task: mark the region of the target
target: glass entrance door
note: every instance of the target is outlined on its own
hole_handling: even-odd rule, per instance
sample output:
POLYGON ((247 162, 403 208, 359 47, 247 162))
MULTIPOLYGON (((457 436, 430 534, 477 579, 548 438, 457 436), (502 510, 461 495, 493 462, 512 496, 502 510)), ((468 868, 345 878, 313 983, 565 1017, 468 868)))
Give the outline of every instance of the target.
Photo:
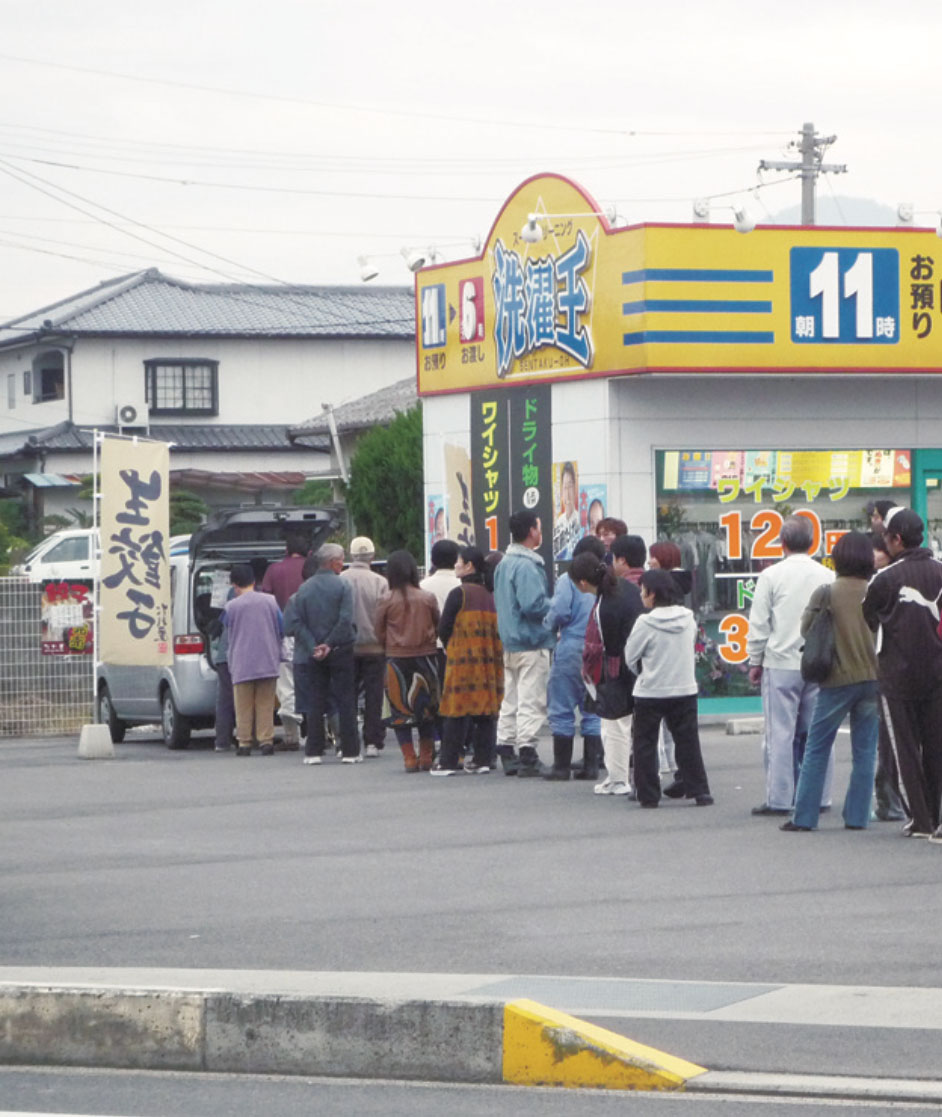
POLYGON ((923 518, 927 526, 926 545, 932 547, 936 554, 942 554, 942 450, 933 449, 913 451, 913 507, 923 518))

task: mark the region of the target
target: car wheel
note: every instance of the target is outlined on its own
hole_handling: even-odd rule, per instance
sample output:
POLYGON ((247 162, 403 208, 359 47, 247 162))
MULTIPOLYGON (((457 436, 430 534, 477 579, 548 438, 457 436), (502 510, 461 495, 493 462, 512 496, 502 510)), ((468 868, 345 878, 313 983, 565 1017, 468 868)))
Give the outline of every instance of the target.
POLYGON ((187 746, 190 739, 191 729, 189 719, 182 715, 177 708, 170 689, 166 688, 163 693, 161 701, 161 720, 163 737, 168 749, 181 749, 187 746))
POLYGON ((116 715, 107 685, 102 684, 98 694, 97 717, 99 724, 104 724, 108 726, 112 742, 116 744, 123 742, 127 728, 126 723, 119 719, 116 715))

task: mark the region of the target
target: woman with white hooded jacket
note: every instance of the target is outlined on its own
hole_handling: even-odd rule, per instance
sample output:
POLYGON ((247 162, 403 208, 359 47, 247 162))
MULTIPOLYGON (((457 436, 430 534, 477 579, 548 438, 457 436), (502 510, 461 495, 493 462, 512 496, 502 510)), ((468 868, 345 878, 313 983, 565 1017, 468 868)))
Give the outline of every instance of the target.
POLYGON ((637 618, 625 648, 625 660, 637 679, 634 688, 634 776, 639 805, 644 808, 657 808, 661 795, 658 759, 658 734, 662 718, 674 737, 677 772, 674 797, 691 798, 700 806, 712 805, 713 801, 703 763, 698 732, 697 685, 695 677, 695 651, 696 623, 692 612, 677 602, 677 584, 671 573, 665 570, 654 569, 643 572, 640 582, 642 602, 649 611, 637 618))

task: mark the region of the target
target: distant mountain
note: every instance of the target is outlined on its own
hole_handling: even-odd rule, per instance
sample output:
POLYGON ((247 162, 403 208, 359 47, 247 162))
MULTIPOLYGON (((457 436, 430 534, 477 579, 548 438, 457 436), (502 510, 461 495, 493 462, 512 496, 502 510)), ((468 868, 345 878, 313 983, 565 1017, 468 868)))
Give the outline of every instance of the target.
MULTIPOLYGON (((896 208, 871 199, 839 196, 825 196, 819 193, 816 202, 816 225, 851 226, 894 226, 898 224, 896 208)), ((775 212, 770 222, 777 224, 800 224, 801 206, 795 205, 775 212)), ((925 217, 916 221, 916 224, 927 224, 925 217)))

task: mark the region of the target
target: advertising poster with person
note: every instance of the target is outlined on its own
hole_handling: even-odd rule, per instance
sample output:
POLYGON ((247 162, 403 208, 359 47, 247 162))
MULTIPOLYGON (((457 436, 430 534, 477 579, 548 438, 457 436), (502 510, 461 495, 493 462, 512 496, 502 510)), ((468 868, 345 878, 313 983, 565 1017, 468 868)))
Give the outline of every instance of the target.
POLYGON ((585 532, 578 507, 578 463, 571 461, 553 463, 553 506, 554 510, 552 551, 555 561, 569 561, 572 557, 573 548, 585 532))

